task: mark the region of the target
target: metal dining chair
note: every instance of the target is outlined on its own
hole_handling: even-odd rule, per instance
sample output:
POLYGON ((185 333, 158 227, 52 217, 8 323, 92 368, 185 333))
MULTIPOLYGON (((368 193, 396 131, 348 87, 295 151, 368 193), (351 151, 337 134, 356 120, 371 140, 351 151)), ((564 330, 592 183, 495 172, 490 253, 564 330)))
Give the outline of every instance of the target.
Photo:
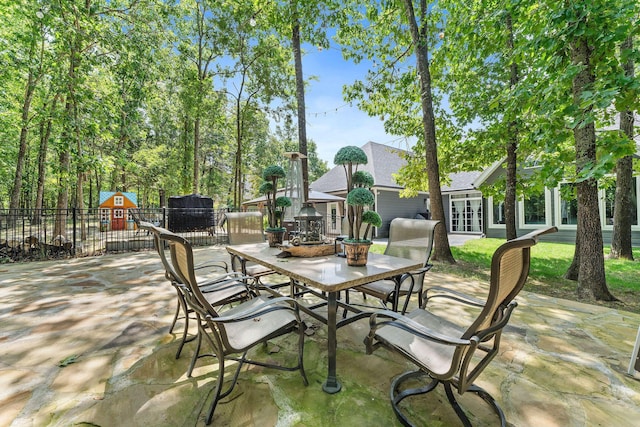
POLYGON ((428 393, 434 390, 438 384, 442 384, 449 402, 465 426, 471 426, 469 418, 454 396, 454 388, 461 395, 467 392, 474 393, 488 403, 499 417, 501 427, 506 425, 505 416, 495 399, 487 392, 473 383, 498 353, 502 334, 517 304, 514 300, 523 287, 528 276, 530 264, 530 248, 535 245, 541 235, 557 231, 557 227, 549 227, 506 242, 495 251, 492 258, 488 293, 480 299, 440 286, 427 289, 421 307, 405 315, 389 310, 372 314, 370 318, 370 330, 365 340, 367 355, 382 346, 400 355, 417 366, 417 370, 406 372, 393 380, 391 386, 391 404, 396 415, 404 426, 413 426, 408 416, 400 407, 400 403, 407 398, 428 393), (451 315, 452 306, 458 304, 468 307, 476 307, 478 314, 471 321, 465 322, 451 315), (440 313, 427 309, 427 305, 435 299, 446 299, 447 309, 440 313))
MULTIPOLYGON (((286 297, 272 298, 265 296, 258 296, 243 302, 221 313, 211 304, 202 292, 194 269, 192 248, 189 242, 180 236, 172 233, 161 233, 160 238, 169 242, 172 262, 181 281, 186 301, 197 317, 199 330, 196 357, 214 356, 218 363, 217 377, 213 391, 213 400, 206 418, 206 425, 210 424, 218 402, 232 392, 236 384, 240 371, 245 363, 287 371, 300 371, 304 384, 309 385, 303 366, 304 334, 305 326, 300 317, 298 304, 294 299, 286 297), (248 355, 249 350, 267 341, 291 333, 296 334, 298 341, 298 354, 296 366, 278 365, 250 359, 248 355), (226 363, 229 359, 238 362, 230 385, 223 391, 226 363), (212 349, 212 354, 200 354, 201 346, 203 338, 212 349), (240 353, 239 357, 233 356, 240 353)), ((191 376, 193 369, 193 362, 187 375, 191 376)))

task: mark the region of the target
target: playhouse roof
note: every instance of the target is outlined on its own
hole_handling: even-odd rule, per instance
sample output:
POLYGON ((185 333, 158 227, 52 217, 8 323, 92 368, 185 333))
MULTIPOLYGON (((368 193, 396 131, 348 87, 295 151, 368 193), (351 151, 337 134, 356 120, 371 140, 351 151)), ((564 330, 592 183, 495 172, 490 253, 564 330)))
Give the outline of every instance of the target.
POLYGON ((137 206, 137 194, 132 192, 125 192, 101 191, 99 194, 99 206, 103 205, 106 201, 115 195, 119 194, 123 196, 137 206))

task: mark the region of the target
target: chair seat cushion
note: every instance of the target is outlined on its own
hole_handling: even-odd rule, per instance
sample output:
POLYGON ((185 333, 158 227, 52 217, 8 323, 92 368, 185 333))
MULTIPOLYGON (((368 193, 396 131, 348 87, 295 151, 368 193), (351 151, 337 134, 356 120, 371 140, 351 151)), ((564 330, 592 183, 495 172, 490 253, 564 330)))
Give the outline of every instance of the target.
POLYGON ((271 274, 275 273, 274 272, 274 271, 268 268, 258 264, 253 264, 247 263, 246 268, 246 274, 250 276, 256 277, 271 274))
MULTIPOLYGON (((391 280, 380 280, 357 287, 356 290, 361 291, 374 296, 384 301, 388 300, 389 296, 395 291, 395 281, 391 280)), ((401 283, 400 290, 400 294, 404 295, 409 292, 409 289, 411 285, 411 279, 406 279, 401 283)), ((419 288, 414 286, 414 290, 419 288)))
MULTIPOLYGON (((292 310, 276 310, 254 318, 237 322, 226 323, 225 327, 230 346, 236 350, 241 351, 262 340, 288 324, 294 325, 297 321, 296 316, 292 310)), ((256 307, 269 301, 269 298, 265 296, 259 296, 242 303, 224 312, 224 317, 232 317, 242 312, 256 307)), ((290 307, 287 303, 281 302, 273 305, 279 305, 290 307)))
MULTIPOLYGON (((452 345, 447 345, 419 337, 405 330, 391 326, 384 326, 376 331, 376 336, 388 345, 397 349, 412 359, 416 364, 438 376, 442 376, 451 371, 452 357, 456 347, 452 345)), ((465 332, 462 328, 423 309, 416 309, 405 316, 409 318, 437 334, 449 336, 453 339, 459 339, 465 332)))
POLYGON ((213 306, 219 305, 228 301, 232 301, 240 298, 248 294, 246 287, 242 282, 235 281, 227 283, 206 285, 200 287, 201 291, 208 302, 213 306))

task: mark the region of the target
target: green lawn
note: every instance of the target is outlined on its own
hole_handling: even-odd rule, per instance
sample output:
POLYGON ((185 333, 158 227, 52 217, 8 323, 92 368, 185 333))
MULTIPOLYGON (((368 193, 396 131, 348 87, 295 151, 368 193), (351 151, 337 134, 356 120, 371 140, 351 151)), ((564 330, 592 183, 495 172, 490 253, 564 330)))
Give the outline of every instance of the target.
MULTIPOLYGON (((573 259, 574 245, 566 244, 541 242, 532 248, 532 259, 529 280, 525 286, 525 290, 556 297, 578 300, 575 290, 577 284, 562 277, 573 259)), ((611 292, 622 301, 612 303, 588 302, 640 313, 640 248, 634 248, 634 261, 607 259, 608 246, 605 250, 605 265, 607 284, 611 292)), ((484 280, 488 279, 492 254, 504 240, 484 238, 468 240, 464 245, 450 248, 457 262, 454 266, 442 263, 435 263, 434 271, 484 280)), ((381 253, 384 249, 384 245, 377 244, 372 247, 372 251, 381 253)))

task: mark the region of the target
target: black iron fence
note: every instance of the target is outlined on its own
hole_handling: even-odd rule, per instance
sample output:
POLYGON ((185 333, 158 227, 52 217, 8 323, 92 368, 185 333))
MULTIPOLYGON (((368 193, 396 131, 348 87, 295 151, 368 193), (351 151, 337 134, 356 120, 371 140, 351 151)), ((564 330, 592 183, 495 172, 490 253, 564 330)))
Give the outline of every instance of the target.
MULTIPOLYGON (((0 263, 44 260, 62 258, 94 256, 101 254, 153 249, 153 238, 143 230, 139 229, 137 222, 144 221, 167 228, 184 236, 194 245, 211 245, 227 243, 227 236, 224 221, 224 214, 228 211, 203 208, 189 208, 187 213, 184 208, 120 209, 80 209, 73 208, 64 210, 52 209, 0 209, 0 263)), ((335 218, 326 218, 324 226, 326 236, 333 237, 342 233, 335 218)), ((296 223, 286 225, 293 231, 296 227, 296 223)))
MULTIPOLYGON (((41 260, 70 257, 91 256, 112 252, 124 252, 153 248, 153 238, 143 230, 139 229, 133 214, 126 209, 115 210, 105 209, 51 209, 0 209, 0 262, 41 260)), ((220 243, 227 237, 220 218, 225 212, 209 210, 205 213, 194 208, 190 214, 195 218, 207 217, 204 228, 202 220, 197 220, 191 225, 184 212, 174 213, 168 208, 136 209, 140 219, 165 227, 169 225, 169 219, 178 215, 186 220, 180 222, 180 233, 196 245, 210 245, 220 243)))

